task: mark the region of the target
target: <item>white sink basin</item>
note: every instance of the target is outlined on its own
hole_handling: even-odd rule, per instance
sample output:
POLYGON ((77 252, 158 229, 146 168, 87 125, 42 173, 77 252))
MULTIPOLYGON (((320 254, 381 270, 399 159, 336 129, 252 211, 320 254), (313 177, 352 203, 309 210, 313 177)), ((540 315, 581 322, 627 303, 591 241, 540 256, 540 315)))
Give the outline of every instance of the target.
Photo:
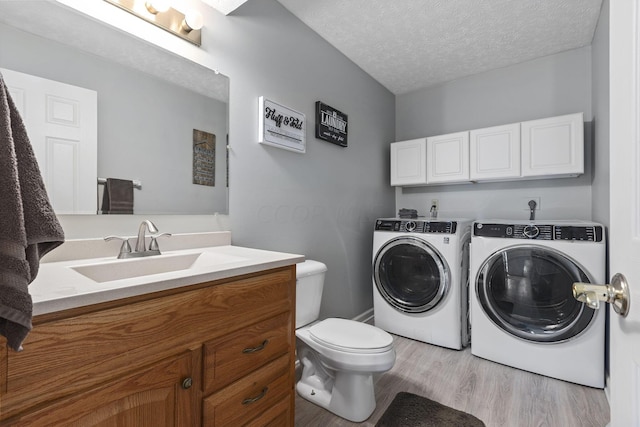
POLYGON ((245 258, 223 254, 203 252, 199 253, 175 254, 160 255, 140 258, 110 260, 102 263, 74 266, 70 268, 90 279, 99 283, 138 277, 201 268, 245 260, 245 258))

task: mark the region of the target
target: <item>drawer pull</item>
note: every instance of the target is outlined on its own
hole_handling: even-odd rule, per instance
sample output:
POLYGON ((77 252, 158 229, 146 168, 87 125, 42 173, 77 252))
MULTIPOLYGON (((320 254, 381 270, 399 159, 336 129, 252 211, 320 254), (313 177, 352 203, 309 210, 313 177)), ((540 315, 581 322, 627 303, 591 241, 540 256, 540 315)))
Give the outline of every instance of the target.
POLYGON ((251 398, 247 398, 243 400, 242 404, 244 405, 251 404, 261 399, 265 396, 268 391, 268 387, 265 387, 259 395, 255 397, 251 398))
POLYGON ((184 379, 182 383, 182 388, 186 390, 187 389, 189 389, 192 385, 192 378, 188 377, 184 379))
POLYGON ((268 338, 267 340, 266 338, 259 346, 251 348, 246 348, 242 350, 242 353, 249 354, 257 352, 263 350, 269 342, 268 338))

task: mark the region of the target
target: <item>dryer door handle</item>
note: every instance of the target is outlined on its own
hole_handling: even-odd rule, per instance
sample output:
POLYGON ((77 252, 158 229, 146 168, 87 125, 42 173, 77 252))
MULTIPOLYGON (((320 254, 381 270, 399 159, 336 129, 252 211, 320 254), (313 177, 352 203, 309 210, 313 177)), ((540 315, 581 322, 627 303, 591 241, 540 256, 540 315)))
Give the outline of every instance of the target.
POLYGON ((573 283, 572 289, 574 298, 579 301, 584 303, 592 309, 599 309, 601 301, 611 304, 615 312, 621 316, 626 317, 628 313, 630 304, 630 294, 627 280, 623 274, 618 273, 613 276, 611 283, 603 285, 579 282, 573 283))

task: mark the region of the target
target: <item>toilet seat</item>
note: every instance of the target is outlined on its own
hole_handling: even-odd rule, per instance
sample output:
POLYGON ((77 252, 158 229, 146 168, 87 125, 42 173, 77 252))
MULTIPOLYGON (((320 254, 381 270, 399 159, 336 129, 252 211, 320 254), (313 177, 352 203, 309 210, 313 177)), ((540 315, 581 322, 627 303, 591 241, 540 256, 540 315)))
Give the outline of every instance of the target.
POLYGON ((387 352, 393 347, 393 337, 389 334, 381 329, 371 325, 356 321, 336 318, 329 318, 315 324, 308 329, 310 338, 319 344, 338 351, 349 353, 370 354, 387 352))

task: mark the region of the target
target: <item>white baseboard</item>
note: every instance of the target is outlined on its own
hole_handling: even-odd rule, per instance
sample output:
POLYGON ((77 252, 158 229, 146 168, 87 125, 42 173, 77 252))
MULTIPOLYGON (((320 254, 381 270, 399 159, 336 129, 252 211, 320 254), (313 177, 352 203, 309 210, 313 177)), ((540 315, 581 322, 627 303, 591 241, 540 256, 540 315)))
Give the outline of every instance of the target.
POLYGON ((372 307, 364 312, 351 319, 353 320, 371 324, 373 323, 374 315, 374 311, 372 307))

